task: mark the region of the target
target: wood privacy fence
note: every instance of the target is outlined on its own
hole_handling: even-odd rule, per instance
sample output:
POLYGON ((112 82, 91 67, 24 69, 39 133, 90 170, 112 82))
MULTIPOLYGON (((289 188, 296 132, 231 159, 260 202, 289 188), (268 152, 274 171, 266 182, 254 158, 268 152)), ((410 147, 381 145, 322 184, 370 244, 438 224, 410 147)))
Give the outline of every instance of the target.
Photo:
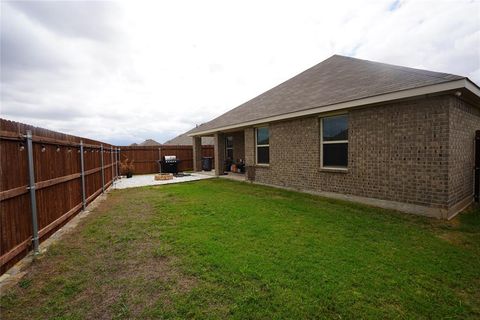
MULTIPOLYGON (((170 145, 163 145, 161 146, 124 146, 120 147, 120 158, 123 163, 127 159, 134 162, 134 174, 140 174, 155 173, 159 172, 159 167, 158 160, 161 160, 163 156, 174 155, 181 161, 179 164, 179 171, 186 171, 193 170, 193 150, 192 146, 170 145)), ((214 153, 214 147, 211 145, 204 145, 202 148, 202 157, 213 157, 214 153)))
POLYGON ((1 236, 0 243, 0 275, 27 253, 37 242, 47 238, 105 190, 117 176, 117 151, 115 146, 95 141, 1 119, 0 120, 0 175, 0 212, 1 216, 0 225, 1 236))
MULTIPOLYGON (((180 170, 192 170, 192 146, 174 146, 156 147, 118 147, 97 141, 64 134, 11 121, 0 119, 0 276, 18 261, 40 242, 46 239, 61 227, 112 184, 120 173, 120 160, 130 159, 134 161, 135 170, 137 174, 158 172, 158 160, 161 156, 175 154, 181 161, 180 170)), ((205 156, 213 156, 213 146, 206 146, 203 152, 205 156)))

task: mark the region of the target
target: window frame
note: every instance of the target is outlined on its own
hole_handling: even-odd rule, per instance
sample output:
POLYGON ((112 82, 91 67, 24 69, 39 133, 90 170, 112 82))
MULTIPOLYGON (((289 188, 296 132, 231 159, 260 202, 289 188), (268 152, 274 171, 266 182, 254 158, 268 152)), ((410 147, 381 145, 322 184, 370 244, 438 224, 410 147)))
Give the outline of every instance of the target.
POLYGON ((332 118, 342 116, 347 116, 347 133, 349 130, 349 122, 348 113, 335 113, 333 114, 328 114, 320 116, 320 154, 320 169, 324 170, 339 171, 348 171, 348 151, 349 139, 350 135, 347 136, 347 140, 324 141, 323 136, 323 125, 324 127, 323 120, 326 118, 332 118), (347 164, 345 167, 341 166, 324 166, 324 147, 323 149, 324 144, 347 144, 347 164))
POLYGON ((234 150, 233 143, 234 137, 231 135, 227 135, 229 136, 225 136, 225 157, 227 160, 228 156, 228 151, 231 150, 232 152, 232 156, 231 160, 233 161, 233 148, 234 150), (228 138, 231 137, 232 139, 232 146, 230 147, 228 147, 228 138))
POLYGON ((263 126, 261 126, 255 127, 254 133, 255 135, 255 165, 260 166, 269 166, 270 162, 270 151, 269 153, 270 147, 270 132, 268 124, 263 126), (260 147, 268 147, 269 158, 269 162, 267 163, 259 163, 258 160, 258 148, 260 147), (262 129, 263 128, 267 128, 268 130, 268 134, 269 140, 268 144, 264 144, 260 145, 258 143, 258 129, 262 129))

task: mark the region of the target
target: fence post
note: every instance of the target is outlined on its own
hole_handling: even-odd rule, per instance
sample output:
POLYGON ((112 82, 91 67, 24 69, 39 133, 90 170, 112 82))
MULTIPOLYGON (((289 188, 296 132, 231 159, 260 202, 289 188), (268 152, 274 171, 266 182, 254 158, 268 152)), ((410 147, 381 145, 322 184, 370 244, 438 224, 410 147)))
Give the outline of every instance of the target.
POLYGON ((85 185, 85 181, 84 162, 84 155, 83 140, 81 140, 80 143, 80 153, 81 169, 81 173, 82 193, 82 205, 84 211, 86 208, 86 204, 85 185))
POLYGON ((111 170, 112 174, 111 179, 113 184, 114 176, 114 168, 113 153, 113 148, 111 145, 110 149, 111 159, 111 170))
POLYGON ((121 173, 120 160, 120 148, 117 148, 117 164, 118 162, 117 171, 117 176, 121 177, 121 173))
POLYGON ((118 177, 118 148, 115 148, 115 172, 117 179, 118 177))
POLYGON ((161 160, 162 160, 161 155, 161 147, 158 148, 159 152, 159 158, 158 162, 159 168, 159 173, 162 173, 162 167, 161 169, 162 165, 161 160))
POLYGON ((102 185, 102 193, 104 193, 105 189, 105 183, 104 166, 104 152, 103 145, 102 143, 100 147, 101 163, 101 167, 102 185))
POLYGON ((29 170, 29 188, 31 205, 32 227, 33 237, 32 237, 34 251, 35 255, 39 253, 39 243, 38 228, 37 211, 36 202, 35 179, 34 171, 33 154, 32 132, 29 129, 26 133, 27 145, 28 162, 29 170))

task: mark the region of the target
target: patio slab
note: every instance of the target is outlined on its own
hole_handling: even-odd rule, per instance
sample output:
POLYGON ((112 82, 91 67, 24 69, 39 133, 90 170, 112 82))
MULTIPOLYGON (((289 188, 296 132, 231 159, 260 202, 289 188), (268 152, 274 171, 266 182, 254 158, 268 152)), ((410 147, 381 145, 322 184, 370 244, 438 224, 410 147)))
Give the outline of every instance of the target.
POLYGON ((139 187, 144 186, 159 185, 177 183, 193 181, 214 178, 214 176, 200 173, 192 173, 188 176, 180 177, 175 177, 170 180, 158 180, 158 181, 154 179, 155 174, 135 175, 131 178, 122 178, 114 183, 113 189, 121 189, 139 187))

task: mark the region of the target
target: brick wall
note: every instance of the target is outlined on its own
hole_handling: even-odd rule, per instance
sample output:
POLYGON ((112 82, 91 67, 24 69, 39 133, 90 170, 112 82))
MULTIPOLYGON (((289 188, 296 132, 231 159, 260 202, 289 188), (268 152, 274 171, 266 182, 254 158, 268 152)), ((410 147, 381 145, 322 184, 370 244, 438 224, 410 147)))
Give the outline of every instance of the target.
MULTIPOLYGON (((469 186, 464 186, 464 182, 469 176, 462 163, 457 164, 454 172, 449 177, 449 170, 454 165, 449 165, 448 156, 454 149, 449 150, 449 130, 453 125, 448 113, 453 112, 456 117, 466 117, 469 109, 464 106, 451 106, 455 98, 448 96, 440 96, 420 99, 349 111, 349 163, 347 172, 333 172, 320 169, 320 150, 319 117, 312 117, 280 122, 270 124, 270 164, 269 168, 254 166, 254 129, 245 129, 246 159, 248 168, 247 177, 257 182, 306 190, 332 192, 394 201, 443 209, 447 209, 449 205, 468 193, 469 186), (454 192, 449 192, 449 180, 455 185, 454 192)), ((469 140, 465 144, 474 142, 469 129, 468 133, 460 132, 452 139, 469 140)), ((463 164, 470 161, 469 155, 465 158, 463 164)))
POLYGON ((215 152, 214 156, 215 170, 215 175, 219 175, 223 174, 225 166, 224 164, 225 162, 225 135, 221 133, 218 133, 214 134, 214 148, 215 152))
POLYGON ((255 181, 256 167, 254 166, 255 162, 255 133, 254 128, 246 128, 244 131, 245 154, 246 173, 247 180, 255 181))
POLYGON ((449 194, 448 202, 451 207, 467 198, 473 197, 473 193, 474 183, 473 179, 474 173, 474 143, 475 131, 480 129, 480 110, 461 100, 452 98, 452 102, 450 108, 449 126, 450 131, 449 142, 449 152, 450 156, 449 163, 449 194))
POLYGON ((226 134, 224 135, 228 136, 233 136, 233 160, 236 161, 240 159, 244 159, 245 157, 244 131, 235 132, 226 134))

